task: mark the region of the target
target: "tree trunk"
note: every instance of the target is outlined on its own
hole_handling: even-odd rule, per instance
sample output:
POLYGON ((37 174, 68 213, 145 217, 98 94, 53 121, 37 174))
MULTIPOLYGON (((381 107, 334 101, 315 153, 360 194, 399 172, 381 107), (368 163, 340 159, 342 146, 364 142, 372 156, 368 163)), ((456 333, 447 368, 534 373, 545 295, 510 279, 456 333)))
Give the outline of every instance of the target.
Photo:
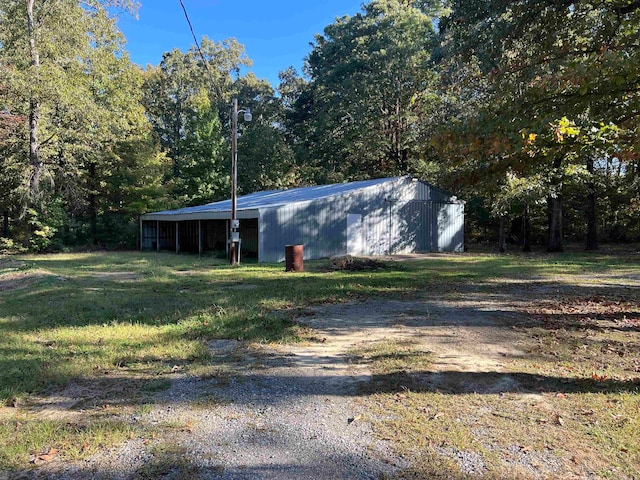
POLYGON ((530 208, 528 203, 525 203, 523 207, 523 213, 522 236, 522 252, 531 252, 530 237, 531 233, 530 222, 530 208))
POLYGON ((97 218, 96 195, 96 189, 97 185, 96 178, 96 165, 92 161, 89 165, 89 206, 90 222, 92 241, 94 245, 98 245, 97 230, 97 218))
POLYGON ((563 252, 563 216, 562 175, 560 171, 562 163, 562 158, 558 157, 554 160, 553 167, 553 172, 551 176, 551 186, 552 190, 547 199, 548 225, 548 237, 547 252, 563 252))
POLYGON ((498 252, 501 253, 505 253, 506 249, 505 247, 506 243, 505 230, 505 219, 504 217, 500 217, 499 225, 498 238, 498 252))
POLYGON ((586 202, 587 231, 586 248, 587 251, 593 251, 598 250, 597 235, 597 216, 596 205, 597 199, 595 182, 593 178, 594 170, 594 159, 590 155, 587 159, 587 170, 591 177, 587 185, 588 191, 586 202))
POLYGON ((10 237, 9 236, 9 212, 10 211, 6 210, 3 213, 3 227, 2 232, 3 232, 2 236, 6 238, 10 237))
POLYGON ((396 99, 395 111, 394 130, 395 143, 394 147, 395 161, 395 165, 394 165, 396 173, 403 170, 403 162, 401 156, 401 143, 400 120, 400 114, 401 108, 399 99, 396 99))
POLYGON ((563 201, 561 193, 554 196, 550 194, 547 199, 548 221, 548 237, 547 252, 563 252, 563 243, 562 239, 563 233, 563 201))
MULTIPOLYGON (((30 63, 32 70, 31 86, 32 88, 29 101, 29 158, 30 170, 28 182, 29 185, 27 206, 39 210, 41 165, 39 154, 39 136, 40 104, 35 88, 39 80, 38 77, 40 61, 39 54, 36 42, 36 22, 34 16, 34 6, 35 0, 26 0, 27 14, 27 30, 29 39, 30 63)), ((31 227, 27 220, 25 234, 23 241, 23 246, 29 248, 31 241, 31 227)))
MULTIPOLYGON (((40 184, 41 164, 39 156, 39 140, 38 136, 39 130, 40 108, 40 102, 35 93, 32 93, 29 104, 29 155, 30 165, 32 169, 29 183, 30 191, 30 195, 33 200, 38 199, 40 192, 40 184)), ((30 57, 30 63, 33 68, 33 72, 36 77, 31 80, 34 85, 38 82, 37 76, 40 63, 39 54, 36 42, 35 21, 33 12, 35 0, 27 0, 27 26, 29 39, 30 57)))

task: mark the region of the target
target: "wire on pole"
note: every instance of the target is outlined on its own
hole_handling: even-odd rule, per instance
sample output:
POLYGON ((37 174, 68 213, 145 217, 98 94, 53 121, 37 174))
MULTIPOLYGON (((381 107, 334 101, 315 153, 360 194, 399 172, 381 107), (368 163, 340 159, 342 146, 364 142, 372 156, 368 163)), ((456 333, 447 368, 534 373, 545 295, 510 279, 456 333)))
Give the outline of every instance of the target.
MULTIPOLYGON (((196 48, 203 62, 204 67, 210 79, 213 88, 218 89, 212 73, 206 60, 196 36, 191 22, 186 8, 182 0, 178 0, 181 6, 184 13, 185 18, 188 24, 190 31, 195 43, 196 48)), ((217 90, 218 95, 221 93, 217 90)))

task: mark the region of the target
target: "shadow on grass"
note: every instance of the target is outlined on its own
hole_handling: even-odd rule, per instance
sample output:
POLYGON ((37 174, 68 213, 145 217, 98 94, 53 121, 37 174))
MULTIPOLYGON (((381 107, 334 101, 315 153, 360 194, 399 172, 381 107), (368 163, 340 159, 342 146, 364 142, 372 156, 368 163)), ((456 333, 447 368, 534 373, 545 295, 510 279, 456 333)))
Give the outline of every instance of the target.
MULTIPOLYGON (((259 311, 239 313, 211 319, 212 313, 199 311, 195 314, 191 312, 184 313, 185 316, 198 315, 203 318, 191 322, 183 328, 158 329, 144 340, 134 338, 123 340, 115 350, 108 354, 99 339, 82 340, 71 337, 67 340, 47 341, 46 330, 39 333, 44 339, 39 342, 10 342, 20 330, 7 323, 0 326, 0 332, 4 330, 4 340, 0 342, 0 363, 1 395, 4 399, 43 391, 86 378, 76 374, 70 366, 76 361, 83 362, 92 358, 93 367, 105 371, 132 367, 138 374, 155 375, 165 372, 176 366, 187 366, 191 363, 208 363, 206 346, 192 354, 182 352, 175 356, 152 352, 156 347, 187 340, 202 344, 212 338, 230 338, 248 341, 292 341, 301 333, 298 324, 286 315, 275 315, 259 311)), ((566 391, 571 386, 594 389, 594 391, 628 389, 635 389, 638 385, 620 384, 610 381, 593 383, 588 379, 568 384, 566 379, 549 379, 521 374, 515 380, 530 389, 566 391)), ((609 337, 565 339, 566 347, 585 348, 597 352, 611 352, 625 361, 640 354, 640 344, 632 339, 619 342, 609 337)), ((527 335, 528 328, 558 331, 565 335, 567 331, 611 331, 611 327, 591 326, 580 321, 573 324, 560 315, 555 321, 540 322, 525 315, 518 321, 505 321, 503 327, 509 329, 516 324, 527 335)), ((484 322, 470 316, 452 315, 465 318, 465 322, 453 322, 445 318, 424 318, 425 325, 454 326, 496 327, 495 319, 484 322)), ((367 318, 332 333, 348 337, 351 333, 367 327, 367 318)), ((534 361, 545 357, 534 351, 521 356, 534 361)), ((450 373, 474 385, 473 376, 450 373)), ((512 316, 512 312, 482 312, 482 317, 489 317, 501 313, 512 316)), ((619 331, 636 332, 636 327, 617 327, 619 331)), ((406 319, 403 323, 415 326, 415 320, 406 319)), ((489 377, 489 374, 477 374, 475 378, 489 377)), ((473 391, 473 388, 461 388, 460 391, 473 391)), ((311 358, 313 364, 319 359, 311 358)))
POLYGON ((546 314, 542 315, 540 314, 534 315, 534 323, 547 330, 554 330, 561 329, 573 331, 589 331, 605 333, 614 331, 621 332, 640 332, 640 311, 626 311, 628 312, 606 313, 593 313, 587 312, 578 314, 562 313, 546 314))
MULTIPOLYGON (((375 274, 346 272, 314 273, 299 276, 264 267, 254 272, 251 267, 236 270, 220 266, 217 271, 198 269, 185 276, 175 269, 169 269, 160 275, 131 269, 139 278, 125 281, 84 272, 66 277, 57 275, 35 280, 28 287, 12 291, 2 303, 8 321, 0 322, 0 330, 25 332, 60 327, 71 327, 108 324, 112 322, 124 322, 154 325, 171 325, 198 314, 216 314, 219 318, 231 309, 271 309, 269 305, 295 306, 362 298, 377 294, 384 295, 387 289, 401 296, 413 294, 419 285, 402 275, 403 269, 400 265, 375 274)), ((69 261, 61 261, 65 266, 69 261)))
MULTIPOLYGON (((206 456, 194 457, 190 455, 186 448, 170 445, 151 445, 151 454, 146 454, 136 460, 139 465, 132 474, 126 465, 120 465, 116 462, 110 466, 103 466, 97 469, 80 466, 67 467, 62 464, 50 468, 54 473, 46 478, 72 478, 76 480, 103 480, 117 478, 129 478, 139 480, 150 480, 163 479, 186 480, 217 478, 250 479, 273 478, 309 479, 334 478, 390 478, 381 471, 380 460, 376 461, 372 458, 363 458, 362 454, 347 452, 335 446, 330 454, 319 441, 314 451, 301 450, 300 445, 293 445, 286 439, 263 448, 272 454, 267 462, 259 458, 249 458, 238 456, 226 466, 222 465, 223 458, 216 459, 215 452, 206 456)), ((13 470, 7 478, 36 479, 43 478, 34 470, 23 471, 13 470)), ((428 478, 445 478, 451 480, 460 480, 468 478, 448 469, 439 476, 428 478)), ((229 436, 228 443, 246 444, 246 437, 229 436)), ((405 478, 417 479, 422 477, 413 476, 405 478)))
POLYGON ((410 373, 392 373, 372 376, 369 383, 360 387, 359 392, 367 394, 384 393, 399 393, 409 390, 413 392, 436 392, 453 395, 462 394, 540 393, 613 393, 640 392, 640 378, 634 380, 624 381, 609 379, 595 380, 591 378, 570 378, 566 377, 538 375, 519 372, 512 373, 496 372, 469 372, 447 371, 431 372, 426 371, 410 373))
MULTIPOLYGON (((103 346, 95 342, 84 342, 74 338, 72 330, 95 326, 109 327, 115 324, 143 325, 159 329, 149 341, 123 340, 109 360, 114 366, 125 366, 133 362, 155 364, 157 368, 189 361, 189 357, 173 358, 146 352, 156 345, 183 339, 201 341, 216 338, 230 338, 254 341, 292 341, 299 333, 294 314, 311 305, 379 297, 396 300, 423 294, 436 298, 461 288, 459 307, 449 307, 435 315, 401 319, 408 325, 537 327, 546 325, 538 318, 508 309, 487 311, 469 301, 472 294, 479 297, 489 292, 508 306, 514 294, 523 295, 518 286, 500 283, 506 279, 551 272, 609 268, 624 262, 620 257, 584 255, 549 257, 485 257, 452 256, 386 265, 384 269, 360 272, 326 271, 326 262, 309 262, 309 272, 302 275, 285 274, 283 265, 248 265, 235 270, 213 259, 162 254, 107 253, 75 255, 71 257, 50 255, 26 258, 33 267, 54 272, 52 276, 36 280, 27 287, 0 294, 2 313, 0 320, 0 377, 5 394, 21 395, 79 379, 66 365, 84 357, 102 364, 103 346), (48 331, 71 328, 68 343, 46 344, 48 331), (46 343, 34 344, 9 340, 25 335, 38 335, 46 343), (114 273, 127 271, 127 275, 100 275, 105 271, 114 273), (40 378, 26 383, 25 374, 40 378)), ((597 329, 608 328, 586 321, 581 317, 551 316, 547 326, 553 329, 597 329)), ((532 302, 553 297, 557 282, 534 281, 536 291, 530 292, 532 302)), ((587 287, 571 286, 571 296, 608 295, 612 285, 596 285, 587 287)), ((635 332, 640 328, 635 323, 623 324, 624 314, 610 313, 606 319, 617 324, 620 331, 635 332)), ((347 335, 366 326, 365 318, 333 333, 347 335)), ((637 300, 635 291, 626 294, 637 300)))
MULTIPOLYGON (((637 308, 625 313, 608 312, 604 320, 614 325, 605 328, 582 315, 551 314, 548 321, 517 309, 515 298, 529 295, 530 302, 551 301, 561 296, 563 285, 540 277, 544 274, 564 274, 605 271, 625 263, 620 258, 588 255, 535 258, 517 257, 447 257, 392 266, 372 272, 333 272, 311 264, 304 275, 284 274, 284 265, 266 266, 249 265, 234 270, 205 259, 120 253, 116 254, 89 254, 69 259, 51 256, 29 258, 34 267, 54 271, 50 277, 38 278, 23 288, 0 293, 0 399, 45 392, 61 395, 60 404, 48 403, 46 408, 75 410, 122 406, 186 402, 184 397, 173 394, 173 381, 186 382, 195 398, 212 394, 242 403, 245 389, 252 390, 251 405, 272 405, 299 397, 319 395, 359 396, 407 391, 438 392, 450 395, 516 393, 585 393, 640 392, 637 381, 549 376, 524 373, 433 371, 399 372, 371 376, 309 376, 271 375, 239 369, 226 377, 188 378, 172 373, 172 369, 193 363, 212 364, 206 353, 170 355, 155 352, 153 347, 186 339, 201 344, 212 338, 231 338, 252 341, 278 341, 295 339, 298 329, 290 314, 311 305, 377 297, 396 300, 423 294, 435 300, 459 289, 461 307, 447 307, 434 314, 400 319, 410 325, 520 327, 526 336, 530 328, 564 331, 593 331, 599 334, 614 328, 630 334, 638 331, 637 324, 624 322, 638 315, 637 308), (109 326, 119 323, 141 325, 156 330, 146 339, 124 339, 106 361, 101 343, 72 336, 84 327, 109 326), (487 311, 467 295, 474 294, 481 300, 488 292, 509 308, 487 311), (70 365, 88 359, 102 366, 91 375, 78 374, 70 365), (47 337, 58 328, 69 329, 68 340, 51 342, 47 337), (99 275, 103 272, 131 272, 135 275, 99 275), (55 389, 65 387, 70 399, 55 389), (536 279, 521 282, 522 276, 536 279)), ((591 286, 570 285, 572 297, 606 296, 621 290, 615 281, 591 286)), ((137 471, 138 476, 180 473, 171 466, 151 461, 137 471)), ((623 345, 614 345, 610 339, 580 340, 599 350, 613 345, 627 352, 637 352, 633 337, 623 345)), ((310 359, 307 366, 320 368, 342 363, 342 359, 329 356, 310 359)), ((337 333, 347 336, 366 325, 355 321, 337 333)), ((78 472, 77 478, 109 477, 110 472, 78 472)), ((638 290, 628 289, 622 292, 625 300, 637 302, 638 290)), ((261 466, 246 470, 247 478, 262 476, 261 466)), ((200 466, 184 463, 185 470, 203 472, 200 466)), ((442 478, 456 478, 453 472, 443 472, 442 478)), ((282 463, 282 471, 295 466, 282 463)))
POLYGON ((277 375, 253 373, 231 377, 216 377, 205 379, 182 379, 189 384, 190 398, 172 394, 171 387, 175 377, 167 376, 144 381, 130 378, 107 375, 93 380, 79 379, 72 392, 77 397, 71 408, 67 399, 62 395, 59 403, 50 402, 46 405, 48 409, 75 410, 100 409, 106 406, 137 406, 157 403, 166 404, 176 403, 181 404, 211 395, 226 401, 241 404, 245 401, 254 406, 272 406, 309 396, 332 396, 359 397, 377 394, 402 393, 410 392, 419 393, 429 392, 450 395, 462 395, 469 394, 492 395, 509 393, 524 394, 557 393, 640 393, 640 379, 621 381, 612 379, 574 378, 539 375, 525 373, 436 371, 425 371, 411 373, 399 372, 370 376, 317 376, 277 375), (245 389, 249 390, 251 395, 242 395, 238 392, 245 389))

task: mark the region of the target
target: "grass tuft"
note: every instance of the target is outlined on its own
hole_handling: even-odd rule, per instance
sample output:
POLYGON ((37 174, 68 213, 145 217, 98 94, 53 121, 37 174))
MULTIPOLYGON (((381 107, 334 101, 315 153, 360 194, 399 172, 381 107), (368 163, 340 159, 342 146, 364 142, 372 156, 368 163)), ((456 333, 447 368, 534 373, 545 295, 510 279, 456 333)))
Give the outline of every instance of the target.
POLYGON ((78 423, 53 420, 41 420, 25 414, 18 414, 0 422, 0 464, 4 470, 25 468, 32 459, 45 452, 55 449, 58 458, 64 460, 77 460, 91 455, 103 449, 122 442, 137 435, 139 431, 136 427, 124 422, 107 418, 95 418, 83 423, 78 423))

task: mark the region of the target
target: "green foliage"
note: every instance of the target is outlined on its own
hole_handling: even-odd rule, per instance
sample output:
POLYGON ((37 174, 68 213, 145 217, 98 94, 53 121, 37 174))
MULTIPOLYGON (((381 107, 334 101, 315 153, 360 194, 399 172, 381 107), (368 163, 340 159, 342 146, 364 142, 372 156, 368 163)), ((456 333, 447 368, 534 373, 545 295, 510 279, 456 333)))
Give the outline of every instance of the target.
POLYGON ((241 110, 249 108, 254 112, 252 123, 239 122, 238 163, 238 192, 249 193, 260 190, 287 187, 298 183, 292 150, 286 142, 283 120, 284 114, 281 100, 275 97, 274 90, 266 81, 257 79, 253 74, 239 76, 239 67, 250 65, 241 45, 231 39, 216 45, 205 37, 202 41, 203 52, 208 68, 204 70, 200 54, 193 48, 185 53, 175 50, 166 53, 161 64, 148 70, 144 89, 147 111, 167 157, 172 161, 173 167, 165 179, 171 188, 171 195, 177 204, 200 204, 228 197, 230 186, 231 132, 227 126, 230 122, 231 98, 238 97, 241 110))
POLYGON ((1 237, 0 235, 0 254, 13 253, 25 253, 26 249, 17 241, 11 238, 1 237))
POLYGON ((28 224, 30 228, 29 248, 34 251, 43 251, 51 246, 53 242, 53 238, 61 225, 64 214, 59 201, 48 204, 47 212, 40 213, 32 209, 27 210, 26 215, 28 224))
POLYGON ((302 181, 299 165, 296 165, 293 146, 289 144, 283 124, 285 123, 285 111, 282 100, 276 97, 272 86, 264 80, 259 80, 252 73, 238 79, 234 86, 241 106, 254 112, 251 123, 239 122, 240 138, 238 144, 239 157, 238 168, 238 185, 240 193, 247 194, 262 190, 281 189, 299 185, 302 181))
POLYGON ((304 144, 316 172, 316 179, 324 181, 375 177, 408 173, 424 156, 423 142, 430 126, 428 119, 438 101, 434 88, 436 75, 430 67, 431 52, 436 42, 431 18, 413 6, 396 0, 378 0, 364 6, 364 12, 351 17, 340 18, 325 28, 324 35, 318 35, 307 63, 306 72, 310 79, 307 85, 295 84, 295 78, 289 78, 290 86, 301 90, 293 106, 292 118, 301 123, 292 129, 304 144))
POLYGON ((8 92, 2 88, 5 84, 6 78, 3 74, 7 74, 6 69, 0 65, 0 211, 10 211, 15 205, 20 203, 20 195, 19 191, 24 177, 24 166, 20 158, 20 148, 25 140, 25 120, 20 115, 12 114, 7 108, 6 99, 8 92))
POLYGON ((166 51, 160 64, 142 71, 129 61, 111 6, 134 14, 136 5, 130 0, 34 0, 31 25, 28 1, 0 0, 0 216, 11 220, 1 233, 16 245, 40 250, 72 245, 135 246, 138 216, 143 212, 200 204, 228 197, 230 186, 230 104, 233 97, 254 113, 252 123, 239 122, 238 191, 243 194, 268 189, 404 174, 418 175, 470 201, 468 228, 472 238, 490 238, 499 218, 513 220, 514 229, 529 214, 532 231, 539 240, 545 220, 560 249, 563 236, 582 240, 599 225, 601 239, 632 240, 640 238, 640 163, 639 23, 640 6, 625 0, 601 2, 556 2, 551 0, 423 1, 375 0, 365 3, 361 13, 336 19, 314 41, 302 77, 291 67, 281 73, 277 94, 269 83, 240 71, 251 64, 242 46, 232 38, 218 43, 202 38, 203 59, 196 49, 166 51))
POLYGON ((56 236, 64 224, 66 218, 61 199, 57 198, 46 204, 46 209, 39 211, 32 208, 28 208, 24 211, 19 224, 12 230, 12 238, 3 239, 4 248, 10 251, 14 251, 29 250, 39 252, 55 249, 60 249, 62 246, 56 236))
POLYGON ((195 47, 184 53, 176 49, 165 53, 159 66, 150 68, 145 72, 144 103, 155 133, 159 138, 164 152, 173 163, 171 173, 165 178, 172 188, 171 195, 182 204, 195 204, 208 202, 220 197, 220 192, 229 185, 229 174, 225 164, 226 155, 222 148, 222 125, 218 109, 233 83, 233 78, 242 66, 251 65, 245 55, 243 47, 234 40, 215 43, 204 37, 200 42, 207 69, 195 47))
MULTIPOLYGON (((439 149, 453 161, 448 172, 452 179, 472 192, 489 198, 496 214, 505 210, 508 171, 536 185, 542 177, 549 210, 562 212, 562 208, 574 208, 592 194, 601 198, 605 192, 601 185, 611 182, 598 167, 586 174, 589 164, 614 158, 623 163, 625 180, 632 184, 637 167, 639 93, 637 87, 640 64, 638 43, 640 7, 627 1, 595 2, 514 1, 492 0, 484 2, 451 1, 451 9, 439 23, 443 49, 440 67, 444 72, 442 89, 455 99, 451 122, 442 124, 439 137, 439 149)), ((565 214, 574 234, 589 210, 585 207, 581 215, 565 214)), ((558 235, 562 236, 562 225, 550 220, 549 231, 559 229, 558 235)), ((628 203, 638 191, 631 191, 623 203, 628 203)))
POLYGON ((125 216, 140 212, 164 196, 158 182, 164 173, 150 167, 159 155, 141 103, 142 73, 130 61, 123 48, 124 39, 116 27, 110 6, 134 12, 135 4, 127 0, 75 2, 59 0, 33 3, 34 31, 26 29, 29 10, 23 1, 0 1, 0 63, 3 67, 0 83, 0 104, 10 114, 3 114, 3 120, 14 120, 14 124, 0 128, 1 179, 0 208, 10 210, 22 243, 38 250, 50 247, 54 234, 67 243, 98 242, 99 223, 103 215, 117 213, 125 216), (36 124, 28 124, 33 117, 37 119, 36 124))
POLYGON ((546 191, 544 179, 539 175, 524 178, 511 171, 508 171, 504 180, 501 184, 500 190, 495 197, 492 205, 491 212, 496 218, 505 217, 510 217, 513 213, 513 207, 518 204, 534 204, 543 203, 546 191))

